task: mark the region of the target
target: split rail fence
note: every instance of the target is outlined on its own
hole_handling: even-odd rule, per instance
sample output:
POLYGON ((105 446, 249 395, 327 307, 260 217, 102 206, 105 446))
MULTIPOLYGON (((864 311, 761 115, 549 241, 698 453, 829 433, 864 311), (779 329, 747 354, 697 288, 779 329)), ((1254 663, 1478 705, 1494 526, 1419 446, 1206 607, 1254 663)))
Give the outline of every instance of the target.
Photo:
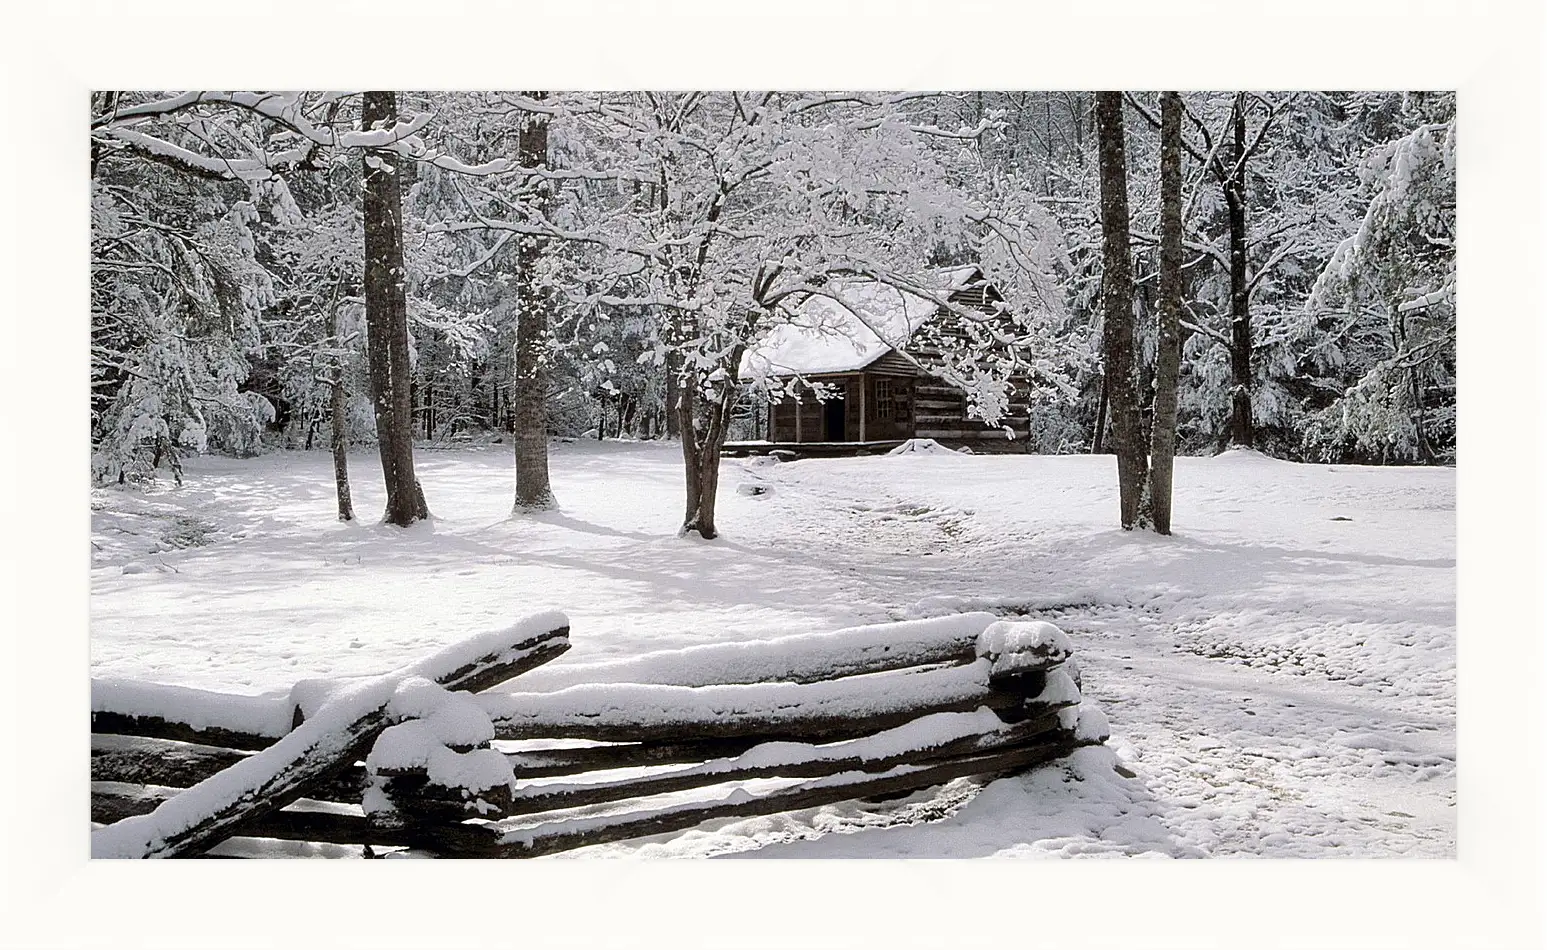
POLYGON ((590 664, 557 664, 527 678, 541 691, 515 691, 511 682, 569 649, 568 618, 547 612, 452 646, 392 674, 353 681, 301 681, 285 695, 246 697, 113 679, 93 681, 91 818, 93 857, 174 857, 243 850, 222 843, 258 838, 412 850, 444 857, 533 857, 606 842, 686 830, 706 821, 778 813, 846 801, 904 795, 966 776, 994 776, 1021 771, 1106 739, 1106 719, 1081 699, 1064 635, 1049 623, 1004 621, 979 613, 742 643, 713 644, 590 664))

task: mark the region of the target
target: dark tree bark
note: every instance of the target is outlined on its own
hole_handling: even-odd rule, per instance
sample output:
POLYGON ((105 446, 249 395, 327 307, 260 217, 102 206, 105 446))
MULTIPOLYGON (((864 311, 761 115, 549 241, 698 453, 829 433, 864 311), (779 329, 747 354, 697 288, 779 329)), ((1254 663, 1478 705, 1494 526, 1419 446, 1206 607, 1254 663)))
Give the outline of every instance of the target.
POLYGON ((1106 373, 1103 371, 1101 378, 1092 446, 1092 454, 1102 454, 1107 426, 1109 393, 1106 373))
POLYGON ((1229 440, 1231 444, 1251 448, 1254 440, 1252 421, 1252 336, 1247 265, 1248 223, 1247 217, 1246 170, 1248 155, 1246 138, 1245 93, 1238 93, 1235 98, 1231 118, 1232 129, 1233 163, 1223 183, 1227 209, 1229 246, 1230 306, 1230 358, 1232 374, 1232 404, 1229 440))
POLYGON ((1096 93, 1096 118, 1100 174, 1101 211, 1103 238, 1103 345, 1113 442, 1117 458, 1120 504, 1120 524, 1125 531, 1140 525, 1140 496, 1147 477, 1147 452, 1142 440, 1134 372, 1134 324, 1132 310, 1132 271, 1129 250, 1129 217, 1123 119, 1123 97, 1121 92, 1096 93))
POLYGON ((329 375, 330 397, 330 444, 334 470, 339 521, 354 521, 347 461, 347 394, 344 386, 341 347, 337 337, 337 293, 336 291, 325 316, 325 332, 330 344, 334 348, 329 375))
MULTIPOLYGON (((518 240, 515 288, 517 324, 512 405, 516 478, 514 512, 549 510, 558 507, 549 482, 544 345, 550 303, 540 286, 537 271, 546 242, 534 235, 524 235, 518 240)), ((546 167, 548 160, 548 117, 542 113, 527 114, 519 133, 518 152, 521 167, 531 169, 546 167)), ((543 100, 544 92, 526 92, 527 97, 543 100)), ((545 185, 538 183, 540 194, 535 200, 542 203, 545 185)))
MULTIPOLYGON (((366 151, 364 161, 365 294, 370 375, 379 446, 387 494, 385 522, 402 527, 430 516, 414 470, 412 447, 413 428, 407 322, 401 200, 397 164, 407 160, 388 152, 366 151)), ((391 127, 398 119, 394 92, 365 92, 362 119, 366 129, 391 127)))
POLYGON ((679 399, 681 358, 674 352, 669 351, 666 356, 664 393, 665 397, 664 432, 667 439, 678 438, 682 432, 678 421, 679 399))
POLYGON ((1159 319, 1155 379, 1154 411, 1150 447, 1150 471, 1147 495, 1155 532, 1166 536, 1171 533, 1172 494, 1178 400, 1183 249, 1181 186, 1182 179, 1181 148, 1181 99, 1177 92, 1163 92, 1160 97, 1161 119, 1160 188, 1161 201, 1158 312, 1159 319))
POLYGON ((730 426, 733 405, 738 395, 734 372, 739 365, 744 347, 737 346, 718 372, 710 377, 685 380, 680 386, 677 418, 681 432, 685 466, 686 504, 684 521, 679 534, 697 533, 706 540, 716 538, 715 514, 721 453, 730 426))

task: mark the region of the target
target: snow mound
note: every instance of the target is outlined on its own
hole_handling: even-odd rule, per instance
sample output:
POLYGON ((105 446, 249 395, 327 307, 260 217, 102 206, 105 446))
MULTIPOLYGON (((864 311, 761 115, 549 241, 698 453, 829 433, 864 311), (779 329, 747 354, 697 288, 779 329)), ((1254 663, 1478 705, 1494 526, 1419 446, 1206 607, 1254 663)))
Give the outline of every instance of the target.
POLYGON ((436 740, 448 746, 474 747, 489 742, 494 736, 492 724, 469 693, 449 691, 427 678, 412 677, 399 686, 388 706, 388 712, 395 717, 423 722, 431 731, 436 740))
POLYGON ((366 760, 366 768, 372 779, 372 787, 380 787, 379 775, 384 772, 405 772, 425 770, 430 783, 449 788, 460 788, 475 793, 502 786, 513 787, 514 775, 508 759, 502 754, 491 749, 479 749, 458 753, 439 742, 433 727, 424 720, 411 720, 388 728, 380 734, 366 760))
POLYGON ((1275 458, 1255 449, 1237 446, 1228 448, 1212 457, 1212 461, 1219 462, 1241 464, 1269 464, 1273 465, 1286 464, 1293 464, 1275 458))
POLYGON ((891 450, 886 454, 893 456, 912 454, 947 455, 955 455, 959 453, 942 445, 933 439, 924 438, 920 439, 908 439, 902 444, 891 450))
POLYGON ((1080 691, 1070 676, 1062 670, 1056 669, 1048 673, 1046 684, 1040 693, 1035 697, 1035 701, 1047 705, 1059 705, 1078 704, 1081 699, 1080 691))
POLYGON ((495 733, 490 719, 468 693, 449 691, 428 678, 413 675, 400 682, 386 706, 389 716, 405 720, 382 730, 364 761, 370 781, 361 805, 368 814, 390 813, 396 809, 384 787, 387 774, 424 771, 430 784, 463 790, 463 796, 482 812, 486 804, 477 800, 480 793, 496 788, 515 789, 515 776, 508 758, 486 746, 495 733))
POLYGON ((1067 636, 1054 624, 1044 621, 1019 621, 999 620, 990 624, 979 634, 977 642, 977 655, 997 661, 1014 656, 1035 657, 1043 666, 1061 663, 1072 655, 1073 649, 1067 636))
POLYGON ((1087 703, 1078 706, 1078 720, 1075 731, 1076 741, 1094 743, 1105 742, 1111 735, 1109 721, 1105 713, 1097 706, 1087 703))

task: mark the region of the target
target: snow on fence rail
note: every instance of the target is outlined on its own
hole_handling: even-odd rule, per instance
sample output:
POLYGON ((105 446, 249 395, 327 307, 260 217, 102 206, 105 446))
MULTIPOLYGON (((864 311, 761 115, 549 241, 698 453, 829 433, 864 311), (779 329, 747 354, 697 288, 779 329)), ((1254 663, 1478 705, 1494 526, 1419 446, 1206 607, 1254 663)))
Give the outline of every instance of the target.
POLYGON ((547 613, 454 647, 393 674, 342 685, 305 682, 289 693, 220 707, 209 694, 118 682, 94 683, 92 767, 92 856, 139 857, 197 855, 234 836, 418 849, 446 856, 525 857, 692 827, 706 820, 768 814, 861 798, 910 792, 964 776, 1016 772, 1106 739, 1105 718, 1086 704, 1064 666, 1070 651, 1066 637, 1049 623, 1000 621, 981 613, 742 643, 701 646, 615 661, 547 667, 526 678, 543 692, 490 689, 557 656, 569 646, 564 615, 547 613))

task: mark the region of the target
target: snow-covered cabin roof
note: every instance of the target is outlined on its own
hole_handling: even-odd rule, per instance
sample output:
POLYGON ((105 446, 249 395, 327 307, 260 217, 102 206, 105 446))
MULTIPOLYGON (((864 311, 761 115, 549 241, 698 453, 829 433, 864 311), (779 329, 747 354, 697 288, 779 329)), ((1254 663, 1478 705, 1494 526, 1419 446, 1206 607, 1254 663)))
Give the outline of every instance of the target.
MULTIPOLYGON (((744 354, 738 373, 743 378, 847 372, 861 370, 894 349, 903 349, 914 333, 937 312, 937 305, 928 299, 878 282, 857 280, 837 282, 830 288, 842 303, 826 297, 812 296, 797 307, 791 322, 779 325, 744 354)), ((981 271, 975 264, 936 271, 938 294, 947 295, 963 289, 981 278, 981 271)))

